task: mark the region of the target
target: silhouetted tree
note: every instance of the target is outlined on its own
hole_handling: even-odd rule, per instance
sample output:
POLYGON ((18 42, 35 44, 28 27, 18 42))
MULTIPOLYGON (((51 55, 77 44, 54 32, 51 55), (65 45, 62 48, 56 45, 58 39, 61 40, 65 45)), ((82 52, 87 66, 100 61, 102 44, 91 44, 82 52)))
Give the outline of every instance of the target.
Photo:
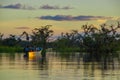
POLYGON ((117 31, 120 27, 120 26, 119 22, 118 25, 116 27, 112 25, 111 26, 107 26, 106 24, 101 25, 99 29, 97 28, 93 25, 83 25, 83 27, 82 27, 84 31, 83 40, 83 47, 85 48, 86 52, 90 53, 90 56, 89 54, 90 58, 91 58, 99 60, 99 59, 104 57, 105 58, 112 55, 113 56, 114 54, 112 53, 115 53, 118 49, 118 39, 120 39, 120 34, 117 33, 117 31))
POLYGON ((76 30, 71 30, 71 32, 67 33, 69 32, 63 33, 61 33, 61 37, 60 35, 56 41, 55 40, 55 45, 57 46, 53 47, 58 51, 74 51, 75 49, 78 50, 80 41, 80 40, 79 36, 80 38, 78 31, 76 30))
POLYGON ((42 53, 42 57, 45 57, 46 55, 47 42, 49 38, 53 35, 53 30, 50 30, 51 25, 47 25, 45 26, 41 26, 41 28, 36 28, 32 31, 33 35, 31 35, 32 43, 35 44, 42 46, 43 49, 41 55, 42 53))
POLYGON ((0 40, 2 40, 2 39, 4 35, 5 34, 0 33, 0 40))
POLYGON ((11 35, 7 38, 6 38, 2 41, 3 43, 2 44, 6 46, 15 46, 17 41, 15 36, 17 35, 9 34, 11 35))
POLYGON ((2 42, 4 34, 0 33, 0 45, 2 45, 2 42))

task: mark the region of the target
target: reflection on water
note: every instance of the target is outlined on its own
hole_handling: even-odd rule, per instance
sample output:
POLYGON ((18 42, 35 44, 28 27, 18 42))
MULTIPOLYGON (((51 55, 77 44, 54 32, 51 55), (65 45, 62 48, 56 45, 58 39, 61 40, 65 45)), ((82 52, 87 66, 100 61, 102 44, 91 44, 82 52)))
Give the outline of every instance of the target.
POLYGON ((70 55, 65 54, 64 57, 62 54, 62 56, 58 53, 52 52, 48 52, 47 55, 46 59, 38 58, 33 59, 29 59, 23 58, 23 53, 10 54, 4 53, 0 53, 0 80, 120 80, 120 65, 117 59, 114 59, 114 63, 112 62, 107 63, 106 65, 101 62, 100 63, 94 62, 84 63, 82 57, 82 55, 77 53, 75 55, 74 53, 70 55), (106 68, 102 67, 104 66, 108 66, 106 68))

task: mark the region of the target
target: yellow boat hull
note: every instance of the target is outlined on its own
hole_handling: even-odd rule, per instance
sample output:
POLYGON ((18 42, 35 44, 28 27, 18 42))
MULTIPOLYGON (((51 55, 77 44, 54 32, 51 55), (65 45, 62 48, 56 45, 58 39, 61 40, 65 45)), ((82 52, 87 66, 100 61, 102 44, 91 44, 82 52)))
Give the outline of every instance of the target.
POLYGON ((36 58, 36 57, 40 57, 41 53, 41 51, 35 52, 37 51, 32 51, 28 53, 28 56, 30 60, 32 60, 36 58))

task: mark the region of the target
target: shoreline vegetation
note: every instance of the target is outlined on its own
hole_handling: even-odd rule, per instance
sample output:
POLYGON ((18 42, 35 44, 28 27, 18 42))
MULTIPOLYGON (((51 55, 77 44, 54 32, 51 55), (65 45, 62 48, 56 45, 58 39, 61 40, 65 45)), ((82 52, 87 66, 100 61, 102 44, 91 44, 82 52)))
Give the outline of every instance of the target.
MULTIPOLYGON (((65 53, 68 52, 66 53, 77 52, 86 52, 84 48, 77 48, 73 47, 69 48, 65 47, 62 47, 58 49, 47 48, 46 51, 51 52, 51 51, 55 52, 53 51, 58 52, 65 53)), ((15 47, 5 46, 0 46, 0 53, 23 53, 24 51, 23 52, 24 48, 19 46, 15 47)), ((119 46, 117 51, 115 52, 120 52, 120 46, 119 46)))
MULTIPOLYGON (((19 46, 14 47, 6 46, 0 46, 0 53, 23 53, 24 52, 24 48, 19 46)), ((61 52, 65 53, 63 52, 69 52, 67 53, 72 52, 84 52, 85 50, 77 48, 76 48, 70 47, 72 48, 63 48, 57 49, 53 49, 49 48, 51 49, 47 48, 46 51, 50 52, 49 51, 61 52)))
POLYGON ((34 46, 38 46, 43 48, 41 49, 43 49, 41 53, 43 58, 44 57, 46 56, 46 51, 48 48, 52 48, 53 51, 62 52, 84 52, 89 54, 89 57, 88 55, 85 57, 89 58, 93 58, 97 60, 99 58, 107 58, 107 56, 112 56, 116 55, 117 52, 120 51, 120 33, 117 32, 120 30, 120 24, 118 21, 117 25, 110 25, 104 24, 99 26, 99 28, 97 28, 93 25, 84 25, 81 27, 83 31, 82 33, 78 32, 78 30, 71 30, 70 32, 62 33, 61 34, 57 39, 53 41, 49 41, 50 37, 54 35, 53 34, 54 31, 50 29, 51 25, 42 26, 39 28, 34 28, 36 29, 32 30, 32 34, 30 35, 26 32, 25 31, 19 36, 14 35, 12 34, 7 38, 3 39, 4 34, 0 33, 0 52, 22 52, 24 47, 29 46, 27 45, 34 46), (23 35, 25 38, 26 36, 26 40, 22 40, 23 35))
POLYGON ((13 47, 9 46, 0 46, 0 53, 19 53, 23 52, 23 48, 18 46, 13 47))

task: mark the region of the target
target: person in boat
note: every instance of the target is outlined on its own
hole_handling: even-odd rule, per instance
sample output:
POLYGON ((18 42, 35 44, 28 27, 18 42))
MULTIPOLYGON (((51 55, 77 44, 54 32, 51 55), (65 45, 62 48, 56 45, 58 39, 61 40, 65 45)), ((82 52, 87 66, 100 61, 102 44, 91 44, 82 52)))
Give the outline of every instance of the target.
POLYGON ((24 49, 24 53, 25 53, 24 57, 28 57, 28 54, 30 50, 29 46, 26 46, 24 49))
POLYGON ((36 47, 36 51, 41 51, 43 49, 40 47, 36 47))

